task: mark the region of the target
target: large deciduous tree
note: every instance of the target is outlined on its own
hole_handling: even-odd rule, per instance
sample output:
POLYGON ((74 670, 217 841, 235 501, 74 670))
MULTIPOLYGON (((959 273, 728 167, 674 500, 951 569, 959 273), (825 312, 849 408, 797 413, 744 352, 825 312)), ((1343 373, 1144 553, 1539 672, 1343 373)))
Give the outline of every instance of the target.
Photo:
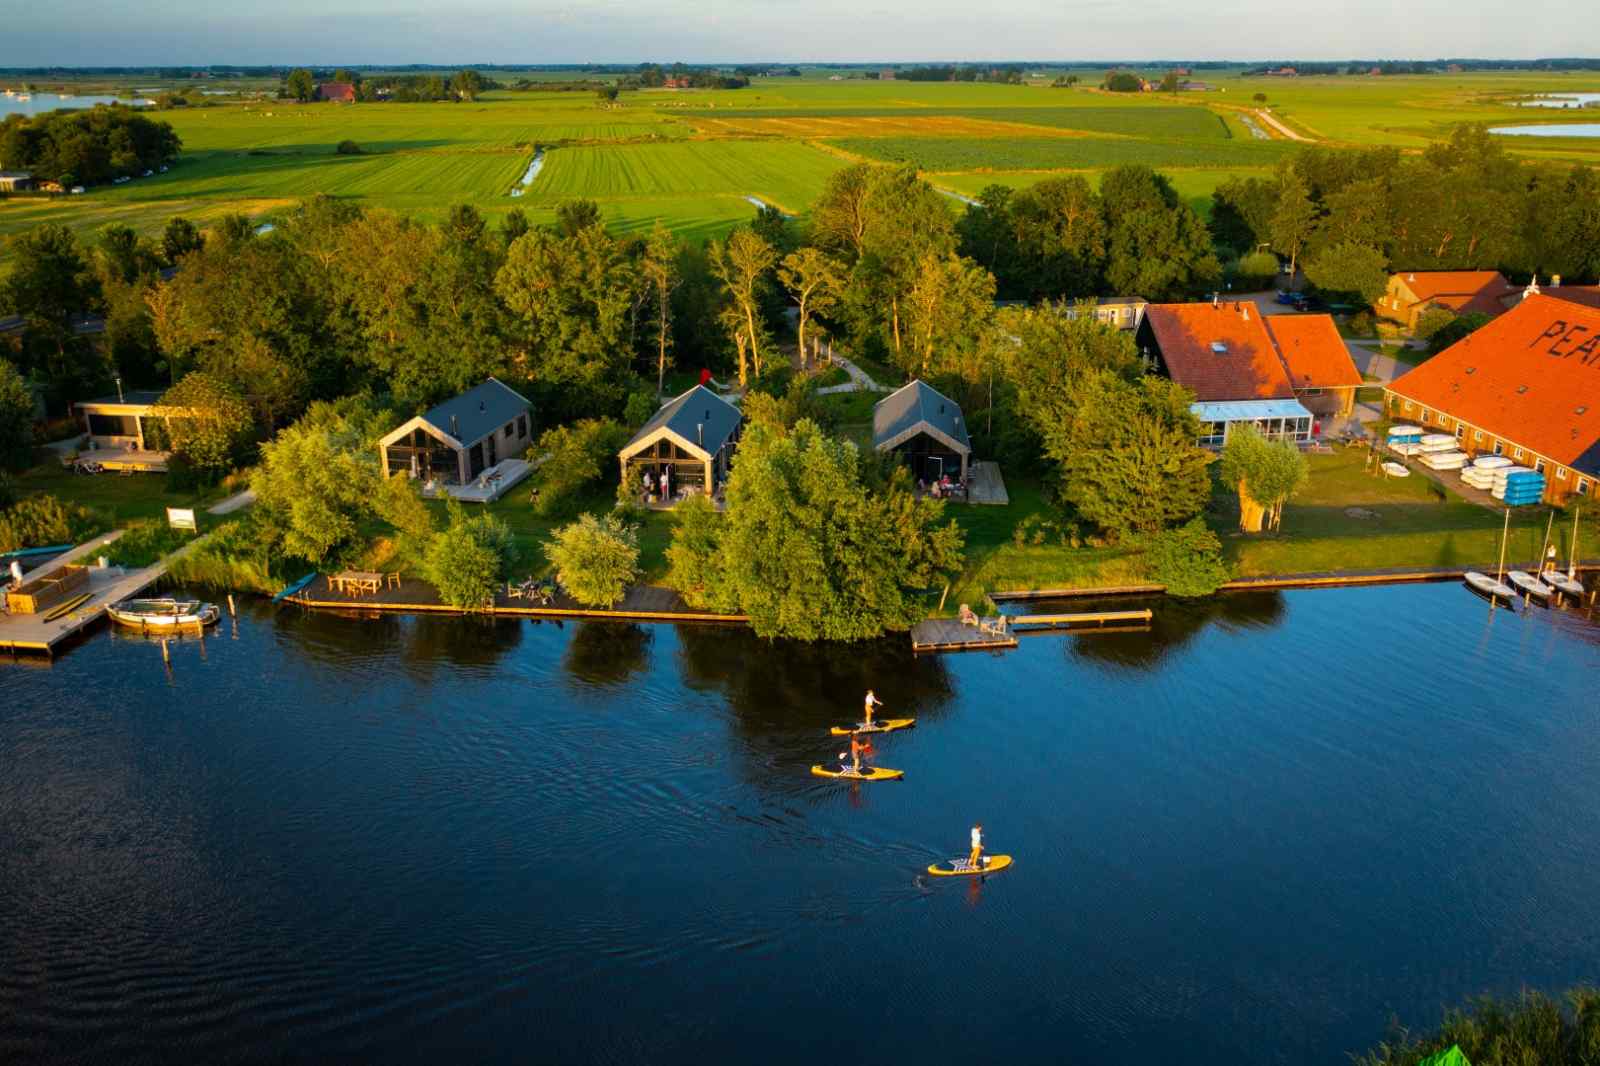
POLYGON ((644 284, 644 294, 648 300, 650 311, 650 327, 656 356, 657 398, 664 394, 664 379, 674 341, 673 328, 673 293, 683 282, 679 259, 681 250, 678 242, 658 219, 639 261, 639 268, 644 284))
POLYGON ((21 374, 8 360, 0 359, 0 468, 19 470, 30 464, 32 451, 34 406, 32 394, 21 374))
POLYGON ((220 478, 236 461, 254 426, 250 407, 229 382, 202 371, 192 371, 164 394, 153 414, 164 419, 170 449, 205 481, 220 478))
POLYGON ((994 279, 987 271, 953 254, 942 257, 930 254, 920 260, 905 299, 908 345, 902 350, 901 365, 913 376, 927 377, 937 369, 966 370, 993 313, 994 279))
POLYGON ((316 82, 310 70, 303 68, 295 68, 288 73, 284 85, 284 95, 300 102, 310 101, 316 95, 316 82))
POLYGON ((960 567, 962 536, 954 522, 942 523, 942 503, 916 499, 900 469, 883 485, 869 485, 863 478, 855 445, 826 437, 815 424, 803 419, 790 430, 766 420, 748 428, 728 489, 728 510, 721 520, 703 510, 688 513, 675 538, 668 581, 693 603, 746 613, 759 636, 843 640, 869 639, 891 629, 904 629, 927 615, 926 595, 960 567))
POLYGON ((1304 263, 1305 277, 1319 289, 1328 293, 1353 295, 1362 305, 1371 306, 1384 292, 1388 283, 1387 260, 1382 251, 1377 248, 1352 242, 1346 242, 1329 246, 1312 254, 1304 263))
POLYGON ((555 530, 544 550, 562 587, 578 602, 588 606, 612 607, 621 599, 639 574, 637 529, 613 512, 602 517, 584 513, 575 522, 555 530))
POLYGON ((740 227, 732 232, 726 241, 709 243, 708 248, 713 271, 724 287, 727 300, 724 320, 738 351, 738 377, 741 388, 747 386, 751 368, 758 377, 762 372, 769 335, 761 310, 770 272, 777 262, 777 251, 749 227, 740 227))
POLYGON ((1306 183, 1296 170, 1286 167, 1280 170, 1278 199, 1272 215, 1270 225, 1273 245, 1276 251, 1289 257, 1289 273, 1292 281, 1303 248, 1314 232, 1317 219, 1317 210, 1306 183))
POLYGON ((1217 282, 1222 269, 1213 251, 1209 233, 1194 211, 1181 201, 1167 179, 1145 166, 1120 166, 1109 171, 1102 180, 1100 194, 1108 232, 1107 286, 1117 294, 1142 296, 1154 300, 1175 300, 1217 282))
POLYGON ((797 340, 801 364, 808 360, 807 331, 816 314, 825 314, 836 305, 844 281, 839 263, 817 247, 806 247, 787 255, 778 267, 778 277, 798 305, 797 340))
POLYGON ((1250 424, 1234 426, 1222 453, 1220 470, 1223 482, 1237 490, 1240 508, 1240 529, 1247 533, 1259 533, 1265 528, 1279 529, 1283 505, 1309 478, 1309 466, 1306 457, 1294 443, 1286 441, 1268 441, 1250 424))

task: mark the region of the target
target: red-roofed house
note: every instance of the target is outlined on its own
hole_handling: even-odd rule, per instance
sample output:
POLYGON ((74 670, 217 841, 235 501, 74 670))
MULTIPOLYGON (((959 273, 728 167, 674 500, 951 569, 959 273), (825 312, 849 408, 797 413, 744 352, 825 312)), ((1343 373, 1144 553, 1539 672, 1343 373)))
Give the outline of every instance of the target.
POLYGON ((316 99, 320 101, 329 101, 347 103, 353 103, 356 99, 356 90, 353 84, 342 82, 320 83, 317 87, 316 99))
POLYGON ((1546 474, 1546 500, 1556 503, 1572 495, 1593 496, 1600 478, 1600 310, 1544 295, 1531 295, 1492 322, 1392 382, 1386 389, 1386 402, 1392 417, 1455 434, 1464 452, 1501 454, 1546 474))
POLYGON ((1408 329, 1414 330, 1421 315, 1431 307, 1438 306, 1458 313, 1479 312, 1492 316, 1504 313, 1506 299, 1521 292, 1496 271, 1410 271, 1391 275, 1385 294, 1379 298, 1376 309, 1380 317, 1398 322, 1408 329))
POLYGON ((1362 379, 1331 316, 1324 314, 1284 314, 1265 317, 1264 322, 1286 370, 1297 399, 1313 413, 1343 418, 1352 413, 1356 388, 1362 384, 1362 379))
POLYGON ((1201 445, 1221 446, 1235 423, 1251 422, 1269 437, 1308 443, 1313 433, 1313 415, 1296 398, 1296 392, 1275 343, 1255 305, 1246 301, 1180 304, 1150 304, 1138 338, 1145 353, 1157 356, 1159 366, 1169 377, 1193 391, 1197 401, 1192 408, 1202 423, 1201 445))

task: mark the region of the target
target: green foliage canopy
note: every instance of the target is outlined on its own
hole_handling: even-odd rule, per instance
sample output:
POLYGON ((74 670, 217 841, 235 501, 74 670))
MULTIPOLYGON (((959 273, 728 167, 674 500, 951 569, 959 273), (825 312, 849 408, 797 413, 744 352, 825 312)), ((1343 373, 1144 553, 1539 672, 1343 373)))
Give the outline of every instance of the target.
POLYGON ((588 513, 581 515, 578 520, 555 531, 552 540, 545 544, 545 555, 554 567, 560 584, 577 602, 591 606, 610 607, 620 600, 639 575, 637 529, 614 512, 601 517, 588 513))

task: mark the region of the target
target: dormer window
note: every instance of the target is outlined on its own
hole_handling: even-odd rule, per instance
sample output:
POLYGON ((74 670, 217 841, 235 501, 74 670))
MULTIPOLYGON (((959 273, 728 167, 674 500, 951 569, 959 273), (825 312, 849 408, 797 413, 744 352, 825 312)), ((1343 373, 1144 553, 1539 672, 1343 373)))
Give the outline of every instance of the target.
POLYGON ((1528 390, 1528 386, 1524 384, 1525 385, 1519 385, 1516 390, 1517 394, 1525 394, 1528 390))
POLYGON ((1227 354, 1228 350, 1226 342, 1220 341, 1213 341, 1211 344, 1211 350, 1216 354, 1227 354))

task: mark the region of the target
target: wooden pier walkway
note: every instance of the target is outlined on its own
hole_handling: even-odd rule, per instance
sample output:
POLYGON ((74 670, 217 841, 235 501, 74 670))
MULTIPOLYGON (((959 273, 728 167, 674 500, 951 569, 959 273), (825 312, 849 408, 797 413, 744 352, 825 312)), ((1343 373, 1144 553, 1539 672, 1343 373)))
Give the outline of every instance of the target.
POLYGON ((1153 612, 1147 608, 1137 610, 1012 616, 1007 619, 1012 627, 1024 627, 1025 632, 1039 632, 1062 628, 1104 627, 1108 625, 1127 626, 1148 625, 1153 618, 1153 612))
POLYGON ((1008 631, 986 631, 953 619, 928 619, 913 626, 911 632, 912 648, 915 652, 996 649, 1012 648, 1017 646, 1017 637, 1008 631))
MULTIPOLYGON (((575 618, 623 621, 726 623, 748 623, 748 616, 723 614, 690 607, 676 591, 662 587, 648 585, 631 587, 620 602, 610 609, 588 607, 577 603, 564 593, 558 593, 547 606, 535 600, 508 597, 502 587, 492 602, 478 613, 497 616, 543 618, 575 618)), ((286 598, 284 602, 308 608, 363 613, 428 613, 469 614, 442 601, 432 584, 406 577, 374 594, 354 594, 330 587, 325 575, 319 575, 305 589, 286 598)))

